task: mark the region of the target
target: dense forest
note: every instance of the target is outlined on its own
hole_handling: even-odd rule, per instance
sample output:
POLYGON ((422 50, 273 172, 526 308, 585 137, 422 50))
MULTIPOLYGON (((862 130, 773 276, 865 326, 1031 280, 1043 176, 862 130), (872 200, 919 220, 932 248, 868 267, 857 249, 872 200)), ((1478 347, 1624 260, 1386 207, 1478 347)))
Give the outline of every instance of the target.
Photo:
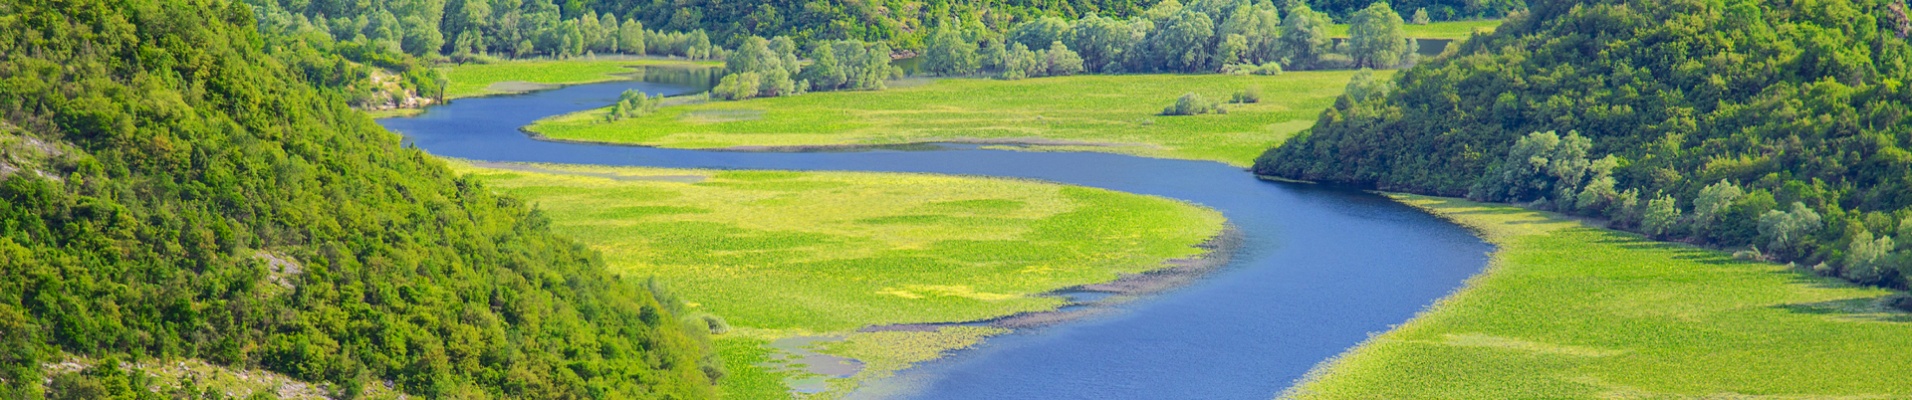
MULTIPOLYGON (((1270 0, 1194 0, 1185 6, 1176 0, 1164 0, 1134 18, 1122 19, 1091 16, 1077 20, 1045 17, 1023 22, 1000 34, 973 22, 948 21, 931 32, 922 55, 922 72, 945 76, 985 75, 1005 79, 1097 73, 1192 73, 1279 74, 1285 69, 1387 68, 1411 65, 1417 58, 1418 41, 1404 34, 1404 19, 1385 3, 1375 3, 1352 16, 1349 39, 1337 45, 1329 36, 1330 18, 1301 4, 1294 4, 1285 17, 1270 0)), ((784 36, 767 39, 749 35, 726 58, 725 78, 711 91, 714 98, 731 100, 843 89, 871 90, 884 88, 883 80, 902 73, 889 65, 890 46, 845 39, 813 45, 806 53, 794 39, 784 36)))
MULTIPOLYGON (((421 0, 370 1, 316 0, 243 0, 254 5, 267 29, 285 33, 322 33, 342 42, 420 56, 443 55, 462 59, 479 53, 499 57, 566 57, 593 54, 667 55, 710 59, 721 58, 722 49, 741 45, 747 37, 788 37, 807 48, 844 40, 884 44, 899 51, 923 49, 937 26, 964 23, 966 29, 1000 35, 1023 23, 1049 18, 1072 20, 1095 17, 1117 20, 1139 16, 1163 2, 1154 0, 943 1, 899 0, 868 2, 823 0, 760 2, 705 0, 421 0)), ((1432 20, 1498 18, 1525 8, 1523 0, 1404 0, 1391 5, 1405 15, 1423 14, 1432 20)), ((1389 2, 1369 0, 1284 1, 1283 9, 1311 8, 1322 11, 1321 20, 1353 21, 1363 9, 1389 2)), ((1033 50, 1047 49, 1046 43, 1025 44, 1033 50)), ((1221 20, 1213 9, 1205 11, 1221 20)))
POLYGON ((1393 81, 1355 82, 1333 108, 1323 112, 1312 130, 1265 154, 1254 167, 1258 174, 1513 203, 1610 220, 1613 225, 1661 238, 1747 250, 1740 255, 1786 261, 1863 283, 1905 288, 1912 271, 1912 102, 1911 22, 1903 0, 1763 1, 1759 0, 1537 1, 1528 13, 1511 18, 1493 34, 1473 38, 1452 52, 1397 75, 1393 81))
POLYGON ((53 398, 144 397, 147 380, 125 378, 111 360, 198 358, 225 365, 261 368, 328 385, 336 395, 350 398, 364 385, 389 383, 415 396, 468 398, 704 398, 713 395, 711 381, 721 374, 697 323, 679 322, 671 295, 609 274, 593 251, 550 233, 547 220, 518 200, 495 194, 385 131, 346 104, 350 91, 339 85, 344 48, 261 33, 249 6, 226 0, 17 0, 0 2, 0 231, 0 398, 41 398, 42 365, 75 357, 97 363, 85 374, 55 376, 53 398))

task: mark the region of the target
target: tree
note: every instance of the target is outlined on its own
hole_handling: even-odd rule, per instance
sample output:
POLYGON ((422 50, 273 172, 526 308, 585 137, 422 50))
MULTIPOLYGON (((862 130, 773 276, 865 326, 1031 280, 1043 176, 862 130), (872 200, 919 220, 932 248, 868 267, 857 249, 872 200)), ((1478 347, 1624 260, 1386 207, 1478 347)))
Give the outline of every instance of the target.
POLYGON ((759 86, 762 81, 761 75, 754 72, 744 72, 725 75, 716 86, 710 90, 712 97, 725 100, 741 100, 756 97, 760 90, 759 86))
POLYGON ((1401 17, 1385 2, 1376 2, 1353 16, 1349 30, 1348 51, 1353 58, 1357 67, 1386 68, 1405 63, 1410 52, 1401 17))
POLYGON ((1427 12, 1426 8, 1417 8, 1413 14, 1409 22, 1416 25, 1427 25, 1431 23, 1430 17, 1427 12))
POLYGON ((1892 236, 1880 236, 1875 238, 1870 232, 1862 230, 1851 239, 1841 276, 1853 281, 1870 284, 1879 283, 1897 272, 1892 264, 1893 251, 1896 247, 1892 236))
POLYGON ((1069 39, 1071 28, 1069 22, 1055 17, 1044 17, 1019 24, 1007 33, 1007 40, 1020 43, 1032 49, 1048 47, 1051 42, 1069 39))
POLYGON ((1760 216, 1758 230, 1772 251, 1795 252, 1823 227, 1821 216, 1802 202, 1794 202, 1789 211, 1771 210, 1760 216))
POLYGON ((1296 2, 1282 22, 1280 38, 1284 55, 1291 61, 1291 65, 1310 66, 1315 65, 1322 55, 1326 54, 1333 42, 1328 30, 1333 23, 1326 15, 1314 11, 1301 2, 1296 2))
MULTIPOLYGON (((1589 179, 1597 179, 1607 175, 1601 168, 1611 168, 1612 161, 1598 162, 1589 158, 1587 153, 1592 147, 1592 141, 1571 130, 1564 138, 1551 131, 1532 133, 1515 142, 1504 159, 1477 182, 1468 196, 1480 200, 1517 202, 1554 200, 1561 205, 1575 204, 1582 185, 1589 179)), ((1563 210, 1569 207, 1555 206, 1563 210)))
POLYGON ((823 45, 814 47, 809 56, 813 63, 803 68, 800 76, 811 84, 811 90, 818 91, 834 90, 842 87, 849 80, 844 69, 835 54, 833 45, 823 45))
POLYGON ((1052 76, 1063 76, 1081 73, 1084 69, 1084 61, 1076 52, 1072 51, 1060 41, 1054 41, 1044 55, 1046 59, 1047 75, 1052 76))
POLYGON ((1654 237, 1661 237, 1673 233, 1681 215, 1681 211, 1677 206, 1676 200, 1669 195, 1662 195, 1648 202, 1647 210, 1643 217, 1642 227, 1647 234, 1654 237))
POLYGON ((1278 61, 1280 57, 1282 20, 1273 4, 1265 0, 1249 5, 1243 4, 1235 6, 1222 23, 1217 27, 1220 37, 1228 38, 1232 35, 1240 35, 1241 42, 1231 60, 1225 63, 1242 62, 1252 64, 1263 64, 1278 61))
POLYGON ((1744 193, 1740 187, 1728 180, 1722 180, 1717 183, 1707 186, 1701 190, 1699 196, 1695 199, 1692 217, 1694 222, 1696 231, 1709 232, 1720 216, 1724 214, 1744 193))
POLYGON ((1133 47, 1136 41, 1131 29, 1131 25, 1120 20, 1092 15, 1077 22, 1072 30, 1071 39, 1068 43, 1069 47, 1076 50, 1084 60, 1084 70, 1098 72, 1113 72, 1110 67, 1119 65, 1126 52, 1133 47))
POLYGON ((643 23, 632 19, 626 19, 619 27, 617 43, 620 51, 630 54, 639 55, 643 55, 647 52, 643 23))
POLYGON ((1152 38, 1151 48, 1159 63, 1155 66, 1163 70, 1179 72, 1198 72, 1210 67, 1209 62, 1212 47, 1210 43, 1214 33, 1213 22, 1208 15, 1184 9, 1170 17, 1157 33, 1152 38))
POLYGON ((946 76, 957 76, 973 74, 979 67, 976 44, 964 38, 960 32, 949 24, 945 24, 937 29, 928 40, 924 63, 925 70, 935 74, 946 76))

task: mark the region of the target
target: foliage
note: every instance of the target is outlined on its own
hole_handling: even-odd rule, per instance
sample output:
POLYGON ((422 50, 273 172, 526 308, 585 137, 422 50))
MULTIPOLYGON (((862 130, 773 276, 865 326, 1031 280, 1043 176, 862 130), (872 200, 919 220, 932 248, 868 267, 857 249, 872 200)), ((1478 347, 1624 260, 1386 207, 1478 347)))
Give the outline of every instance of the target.
POLYGON ((1352 16, 1348 46, 1348 53, 1354 60, 1355 68, 1385 68, 1409 63, 1419 47, 1409 38, 1405 37, 1402 18, 1384 2, 1377 2, 1352 16))
POLYGON ((642 71, 655 72, 661 68, 671 68, 685 71, 697 85, 704 85, 711 81, 710 75, 719 71, 712 62, 704 61, 693 62, 679 60, 619 59, 573 60, 562 61, 540 60, 519 60, 483 63, 464 63, 441 68, 448 81, 445 93, 446 98, 457 98, 516 92, 521 90, 501 90, 501 83, 521 82, 542 85, 568 85, 628 79, 630 74, 642 71))
POLYGON ((1281 51, 1292 67, 1311 67, 1320 64, 1323 56, 1332 51, 1333 44, 1330 31, 1333 22, 1327 14, 1315 11, 1304 4, 1297 4, 1288 10, 1287 15, 1282 21, 1279 39, 1283 46, 1281 51))
MULTIPOLYGON (((603 124, 603 110, 592 110, 544 119, 526 129, 546 137, 563 140, 623 143, 676 148, 721 148, 741 146, 818 146, 899 144, 961 140, 1032 142, 1050 148, 1217 161, 1246 167, 1258 153, 1309 126, 1320 109, 1331 106, 1354 71, 1310 71, 1271 76, 1196 75, 1083 75, 1012 81, 969 79, 941 80, 875 92, 810 93, 802 96, 731 102, 716 102, 664 107, 657 114, 603 124), (1259 86, 1265 98, 1261 103, 1230 107, 1228 115, 1197 118, 1152 117, 1181 94, 1191 92, 1222 100, 1246 86, 1259 86)), ((1390 70, 1369 73, 1384 82, 1390 70)))
POLYGON ((725 100, 741 100, 756 97, 761 91, 760 86, 763 80, 760 74, 753 72, 726 74, 717 85, 710 89, 710 94, 713 98, 725 100))
POLYGON ((607 115, 606 121, 614 121, 629 118, 642 117, 656 112, 663 102, 663 96, 649 97, 645 93, 634 90, 627 90, 621 94, 618 101, 612 105, 607 115))
MULTIPOLYGON (((1261 174, 1428 194, 1461 195, 1492 201, 1534 201, 1548 209, 1610 219, 1615 227, 1667 234, 1672 239, 1726 247, 1756 246, 1768 256, 1838 272, 1852 264, 1849 245, 1868 233, 1874 238, 1894 234, 1912 210, 1912 126, 1911 47, 1897 29, 1905 20, 1888 10, 1897 0, 1763 1, 1758 0, 1645 2, 1552 0, 1536 2, 1530 13, 1512 18, 1490 35, 1476 36, 1446 55, 1399 74, 1389 95, 1346 99, 1321 114, 1311 133, 1265 154, 1255 169, 1261 174), (1571 131, 1585 137, 1586 159, 1614 158, 1611 177, 1561 186, 1553 194, 1516 186, 1502 174, 1521 162, 1522 138, 1534 132, 1571 131), (1741 190, 1727 206, 1709 198, 1704 212, 1690 212, 1705 188, 1725 180, 1741 190), (1677 213, 1679 221, 1659 220, 1677 213)), ((1900 248, 1876 282, 1903 288, 1912 262, 1900 248)))
POLYGON ((754 97, 774 97, 799 93, 799 83, 794 80, 801 72, 802 65, 796 54, 798 50, 794 42, 786 37, 767 39, 748 36, 725 61, 725 76, 718 86, 724 90, 712 89, 718 98, 737 100, 754 97))
POLYGON ((1229 103, 1240 104, 1244 104, 1259 103, 1261 99, 1261 94, 1259 86, 1250 86, 1245 89, 1232 95, 1229 103))
POLYGON ((589 249, 550 233, 549 221, 514 198, 494 195, 480 183, 457 175, 344 104, 350 96, 320 67, 350 63, 326 48, 304 47, 258 31, 253 11, 243 4, 216 0, 110 0, 0 2, 0 109, 7 143, 55 144, 9 147, 0 153, 61 151, 33 173, 0 173, 0 380, 0 398, 38 397, 41 366, 63 353, 99 359, 202 358, 224 366, 255 366, 354 392, 373 380, 393 382, 403 391, 422 396, 564 398, 699 398, 713 393, 699 364, 711 362, 700 344, 646 291, 615 278, 589 249))
POLYGON ((1283 70, 1280 64, 1275 62, 1270 62, 1259 65, 1247 64, 1231 64, 1223 67, 1221 72, 1225 74, 1238 75, 1277 75, 1282 74, 1283 70))
POLYGON ((852 90, 879 90, 885 88, 885 81, 898 73, 890 63, 890 46, 880 43, 869 43, 853 40, 842 40, 817 45, 810 53, 811 64, 803 67, 798 76, 809 83, 811 91, 852 90))
MULTIPOLYGON (((1527 9, 1529 1, 1525 0, 1338 0, 1306 0, 1310 6, 1340 19, 1350 19, 1361 11, 1376 4, 1388 4, 1393 7, 1405 10, 1424 10, 1432 21, 1451 21, 1473 19, 1487 19, 1508 17, 1527 9)), ((1541 2, 1546 0, 1537 0, 1533 2, 1541 2)))
MULTIPOLYGON (((664 31, 648 29, 644 26, 666 26, 660 21, 643 21, 628 13, 611 11, 613 4, 599 4, 592 8, 564 7, 550 0, 411 0, 395 2, 365 2, 285 0, 243 0, 255 8, 263 30, 276 33, 321 34, 337 41, 429 58, 469 58, 476 55, 572 57, 593 54, 669 55, 697 59, 723 59, 723 49, 717 48, 705 30, 694 27, 678 27, 664 31)), ((587 4, 567 1, 564 6, 587 4)))
POLYGON ((1432 22, 1430 17, 1425 8, 1417 8, 1410 19, 1407 22, 1414 25, 1428 25, 1432 22))
POLYGON ((1216 103, 1208 100, 1196 93, 1186 93, 1178 98, 1171 106, 1165 108, 1161 114, 1168 116, 1182 116, 1206 114, 1212 113, 1225 114, 1226 110, 1216 103))
POLYGON ((952 27, 946 25, 939 28, 928 40, 924 68, 931 73, 946 76, 959 76, 972 74, 980 67, 977 55, 977 45, 962 37, 961 33, 952 27))
POLYGON ((1690 398, 1739 393, 1808 398, 1912 396, 1901 377, 1912 372, 1912 353, 1890 350, 1912 347, 1905 315, 1880 304, 1892 292, 1808 276, 1775 264, 1736 260, 1722 252, 1646 240, 1636 235, 1591 227, 1544 212, 1453 199, 1401 196, 1402 200, 1475 229, 1496 246, 1489 269, 1454 294, 1403 325, 1375 337, 1323 367, 1288 393, 1298 399, 1388 398, 1601 398, 1619 393, 1642 398, 1690 398))

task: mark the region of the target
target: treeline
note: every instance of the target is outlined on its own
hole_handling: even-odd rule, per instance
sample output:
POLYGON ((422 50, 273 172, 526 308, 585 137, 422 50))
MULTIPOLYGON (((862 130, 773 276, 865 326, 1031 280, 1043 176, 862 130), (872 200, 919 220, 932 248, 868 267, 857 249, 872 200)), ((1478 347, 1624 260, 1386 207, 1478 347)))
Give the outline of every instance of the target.
POLYGON ((1744 250, 1741 255, 1791 262, 1857 282, 1904 288, 1912 274, 1912 141, 1912 50, 1906 39, 1912 31, 1902 0, 1828 0, 1808 2, 1746 0, 1610 1, 1537 1, 1530 13, 1510 19, 1493 34, 1466 41, 1454 53, 1398 74, 1394 82, 1355 83, 1333 108, 1323 112, 1312 130, 1265 154, 1254 166, 1258 174, 1512 203, 1611 220, 1611 225, 1661 238, 1744 250))
POLYGON ((1360 11, 1377 3, 1388 3, 1398 9, 1411 14, 1426 14, 1430 21, 1445 21, 1475 19, 1490 19, 1503 18, 1527 9, 1527 0, 1307 0, 1312 7, 1328 14, 1339 20, 1347 20, 1360 11))
POLYGON ((96 398, 126 387, 144 393, 148 383, 102 366, 81 374, 46 377, 42 366, 74 356, 106 361, 190 357, 236 367, 258 367, 327 385, 334 395, 350 398, 366 385, 387 382, 412 395, 460 398, 709 398, 721 370, 703 337, 711 328, 705 317, 681 322, 670 297, 610 274, 593 251, 550 233, 547 220, 521 202, 458 175, 346 105, 347 90, 338 86, 344 49, 260 34, 250 7, 228 0, 25 0, 0 2, 0 163, 0 386, 0 398, 96 398), (42 393, 49 378, 55 392, 42 393))
POLYGON ((772 97, 797 94, 809 91, 852 90, 879 90, 885 87, 885 81, 901 75, 901 71, 891 65, 891 49, 887 44, 845 40, 817 43, 807 53, 809 62, 800 61, 798 45, 788 37, 769 39, 748 36, 725 61, 724 76, 710 92, 711 97, 726 100, 738 100, 756 97, 772 97))
POLYGON ((1291 3, 1285 15, 1269 0, 1195 0, 1185 6, 1175 0, 1164 0, 1134 18, 1120 19, 1093 15, 1073 21, 1049 17, 1022 23, 1000 36, 971 24, 964 27, 942 26, 928 39, 924 69, 932 73, 951 76, 985 73, 1007 78, 1086 73, 1210 72, 1293 69, 1386 68, 1413 63, 1418 43, 1403 33, 1404 19, 1385 3, 1378 2, 1352 16, 1349 40, 1339 46, 1329 37, 1331 19, 1301 3, 1291 3))
MULTIPOLYGON (((1124 20, 1095 16, 1073 21, 1046 17, 1017 25, 1006 33, 995 34, 973 21, 941 24, 930 36, 923 57, 923 71, 944 76, 989 75, 1004 79, 1072 75, 1080 73, 1219 72, 1246 74, 1276 74, 1286 69, 1392 67, 1414 63, 1418 43, 1403 33, 1404 20, 1385 3, 1376 3, 1356 15, 1349 40, 1338 46, 1328 37, 1329 18, 1298 2, 1285 19, 1269 0, 1198 0, 1185 7, 1175 0, 1158 3, 1139 17, 1124 20)), ((813 44, 807 53, 790 37, 767 39, 748 36, 726 60, 726 75, 711 93, 713 98, 732 100, 844 89, 882 90, 884 80, 901 74, 890 64, 891 47, 851 40, 813 44), (807 65, 799 56, 812 60, 807 65)))
POLYGON ((557 4, 544 0, 420 0, 363 2, 286 0, 245 0, 256 8, 264 30, 289 34, 322 34, 341 42, 434 59, 442 55, 464 60, 478 54, 505 57, 568 57, 589 54, 622 54, 675 56, 696 59, 722 58, 722 51, 703 30, 665 31, 646 29, 642 21, 589 10, 566 14, 557 4))

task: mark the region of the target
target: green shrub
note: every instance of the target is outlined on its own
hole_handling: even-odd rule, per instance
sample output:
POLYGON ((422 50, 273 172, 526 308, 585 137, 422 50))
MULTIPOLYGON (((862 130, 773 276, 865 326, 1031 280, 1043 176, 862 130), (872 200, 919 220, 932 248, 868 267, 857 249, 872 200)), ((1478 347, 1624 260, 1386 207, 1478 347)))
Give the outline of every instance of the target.
POLYGON ((1225 113, 1225 110, 1216 104, 1195 93, 1187 93, 1177 99, 1174 104, 1164 109, 1162 115, 1178 116, 1179 115, 1195 115, 1211 113, 1225 113))
POLYGON ((1245 89, 1234 94, 1230 99, 1230 103, 1241 104, 1258 103, 1261 99, 1261 94, 1259 86, 1250 86, 1245 89))

